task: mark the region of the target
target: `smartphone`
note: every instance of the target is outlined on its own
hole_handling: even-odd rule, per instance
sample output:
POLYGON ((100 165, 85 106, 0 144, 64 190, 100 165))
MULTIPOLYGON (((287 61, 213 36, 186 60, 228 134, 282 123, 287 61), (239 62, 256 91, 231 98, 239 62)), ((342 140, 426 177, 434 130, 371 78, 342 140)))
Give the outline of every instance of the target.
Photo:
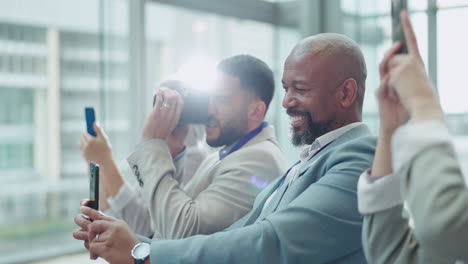
POLYGON ((88 206, 96 210, 99 210, 99 165, 93 162, 90 162, 90 191, 89 198, 90 200, 87 205, 88 206))
POLYGON ((392 28, 392 39, 393 43, 397 42, 401 42, 402 43, 402 47, 401 48, 397 53, 408 53, 406 42, 404 35, 403 29, 401 23, 400 16, 400 12, 403 10, 407 10, 407 0, 391 0, 391 4, 392 28))
POLYGON ((87 128, 87 132, 91 135, 95 137, 97 136, 97 135, 94 129, 93 125, 95 121, 95 112, 93 107, 86 107, 85 110, 85 115, 87 128))

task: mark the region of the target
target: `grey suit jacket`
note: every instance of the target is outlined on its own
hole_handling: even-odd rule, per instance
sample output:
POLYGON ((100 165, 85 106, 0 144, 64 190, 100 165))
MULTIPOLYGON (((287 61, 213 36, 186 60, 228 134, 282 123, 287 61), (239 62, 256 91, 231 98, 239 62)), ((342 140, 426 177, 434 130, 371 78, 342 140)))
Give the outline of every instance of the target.
POLYGON ((200 235, 178 240, 164 240, 152 239, 150 263, 266 263, 270 264, 279 263, 365 263, 361 242, 362 219, 357 209, 356 187, 359 174, 371 165, 375 148, 375 141, 364 124, 352 129, 332 142, 316 156, 309 160, 302 170, 298 179, 288 187, 284 184, 262 213, 263 205, 279 184, 279 179, 271 184, 256 197, 253 210, 225 231, 209 235, 200 235))
POLYGON ((401 178, 401 190, 404 200, 408 202, 414 222, 414 229, 409 227, 408 220, 402 217, 402 204, 365 216, 363 232, 363 241, 367 256, 371 263, 422 263, 426 264, 437 263, 453 263, 457 260, 463 260, 468 264, 468 192, 454 152, 452 146, 448 143, 435 145, 422 151, 402 167, 397 176, 401 178))
POLYGON ((256 196, 267 184, 283 174, 286 168, 286 162, 275 138, 273 127, 269 126, 264 128, 261 132, 236 151, 219 161, 219 153, 215 152, 206 158, 200 165, 189 182, 183 188, 174 177, 176 170, 167 146, 166 142, 162 140, 153 140, 146 143, 128 157, 127 161, 143 185, 141 189, 145 203, 151 217, 155 237, 175 239, 191 236, 197 234, 208 234, 223 230, 250 211, 256 196))

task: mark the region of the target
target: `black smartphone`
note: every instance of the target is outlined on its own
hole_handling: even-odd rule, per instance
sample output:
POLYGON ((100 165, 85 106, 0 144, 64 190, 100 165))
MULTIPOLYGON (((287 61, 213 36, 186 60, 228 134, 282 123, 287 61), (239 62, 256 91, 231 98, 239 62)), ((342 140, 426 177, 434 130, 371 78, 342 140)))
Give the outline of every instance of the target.
POLYGON ((87 128, 87 132, 91 135, 95 137, 97 136, 96 131, 95 133, 93 125, 95 121, 95 112, 93 107, 86 107, 85 110, 85 115, 87 128))
POLYGON ((403 10, 407 10, 407 0, 391 0, 391 5, 392 27, 392 39, 393 43, 397 42, 401 42, 402 43, 402 47, 401 48, 397 53, 408 53, 406 42, 404 35, 403 29, 401 23, 400 16, 400 12, 403 10))
POLYGON ((89 198, 90 200, 87 205, 88 206, 96 210, 99 210, 99 165, 93 162, 90 162, 90 193, 89 198))

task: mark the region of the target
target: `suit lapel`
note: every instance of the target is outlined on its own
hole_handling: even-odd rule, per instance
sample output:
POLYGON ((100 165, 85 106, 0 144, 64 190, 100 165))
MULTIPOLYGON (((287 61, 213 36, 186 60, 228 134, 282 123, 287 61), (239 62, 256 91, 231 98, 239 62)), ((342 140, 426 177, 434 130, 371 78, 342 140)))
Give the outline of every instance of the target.
MULTIPOLYGON (((281 187, 275 195, 275 197, 273 198, 265 209, 260 217, 263 217, 270 214, 274 212, 279 205, 289 186, 289 182, 285 181, 281 187)), ((299 173, 299 177, 306 172, 308 168, 312 166, 320 157, 320 155, 314 155, 305 163, 301 165, 299 165, 300 167, 294 172, 294 170, 291 172, 292 168, 294 168, 294 166, 298 165, 299 161, 292 167, 291 168, 288 172, 295 173, 299 173)))
MULTIPOLYGON (((252 209, 252 213, 248 220, 245 223, 245 225, 249 225, 255 222, 259 217, 263 210, 265 203, 268 199, 278 188, 281 183, 282 185, 280 189, 286 184, 282 184, 283 180, 282 179, 286 177, 291 169, 298 163, 295 163, 291 168, 287 170, 285 174, 277 179, 269 186, 264 191, 265 194, 261 197, 260 198, 261 200, 256 207, 252 209)), ((271 203, 274 199, 269 203, 269 208, 271 203)))
MULTIPOLYGON (((265 193, 263 197, 259 197, 261 200, 256 207, 252 209, 252 213, 248 220, 245 222, 244 226, 250 225, 257 221, 257 220, 261 220, 267 216, 273 213, 280 204, 283 197, 288 189, 288 183, 284 182, 278 190, 278 188, 281 183, 283 178, 286 177, 293 167, 297 165, 300 162, 296 162, 283 176, 279 178, 267 188, 264 192, 265 193), (270 202, 264 210, 263 209, 265 203, 268 199, 274 192, 277 188, 278 191, 270 202)), ((361 125, 352 129, 341 136, 326 146, 322 151, 326 152, 336 146, 352 139, 367 135, 371 135, 369 130, 366 125, 361 125)), ((324 153, 319 154, 321 155, 315 155, 309 159, 306 163, 299 168, 299 177, 302 175, 311 167, 322 157, 324 153)))
POLYGON ((282 198, 289 186, 288 182, 285 182, 278 190, 272 199, 268 204, 263 211, 263 213, 261 209, 261 213, 258 218, 262 220, 265 216, 269 215, 275 211, 280 202, 282 198))
POLYGON ((314 155, 306 162, 300 167, 299 172, 299 177, 305 173, 310 167, 314 165, 314 163, 320 159, 321 155, 314 155))
MULTIPOLYGON (((255 216, 258 216, 251 223, 255 222, 257 218, 261 220, 268 215, 274 212, 281 202, 281 200, 286 192, 288 188, 288 183, 286 182, 280 187, 274 197, 262 213, 262 209, 265 202, 278 186, 279 182, 275 183, 275 188, 272 188, 267 196, 265 196, 261 204, 257 208, 260 212, 256 212, 255 216)), ((371 135, 369 130, 366 125, 361 125, 352 129, 339 137, 324 147, 323 151, 325 152, 329 151, 336 146, 355 138, 361 137, 367 135, 371 135)), ((323 157, 324 153, 317 153, 317 155, 312 156, 306 163, 299 168, 299 178, 310 168, 322 157, 323 157)), ((300 163, 298 162, 292 166, 285 175, 289 173, 293 167, 300 163)), ((315 177, 318 175, 314 175, 315 177)))

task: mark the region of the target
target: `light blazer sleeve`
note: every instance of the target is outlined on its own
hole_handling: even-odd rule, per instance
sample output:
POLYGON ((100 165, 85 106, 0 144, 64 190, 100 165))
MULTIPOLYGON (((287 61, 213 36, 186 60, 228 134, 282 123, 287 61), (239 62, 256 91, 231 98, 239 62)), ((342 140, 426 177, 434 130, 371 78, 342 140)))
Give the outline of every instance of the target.
POLYGON ((406 181, 403 185, 403 192, 411 212, 414 222, 414 230, 408 226, 408 220, 402 216, 403 208, 402 204, 380 211, 365 216, 363 232, 363 243, 366 256, 371 263, 422 263, 454 263, 458 259, 468 260, 467 243, 468 239, 468 196, 453 150, 449 145, 438 145, 427 149, 402 168, 403 177, 406 181))
MULTIPOLYGON (((150 238, 154 233, 153 230, 151 216, 147 204, 143 198, 142 189, 138 186, 132 186, 126 181, 120 188, 116 196, 108 199, 109 209, 105 213, 111 216, 124 220, 132 229, 136 233, 150 238)), ((185 156, 184 154, 176 161, 173 162, 176 170, 174 177, 177 181, 182 181, 182 177, 184 173, 185 156)))
POLYGON ((449 142, 431 147, 418 155, 408 165, 403 167, 401 172, 403 177, 403 195, 408 204, 414 220, 415 228, 415 235, 422 248, 442 256, 447 260, 456 259, 468 260, 468 192, 453 147, 449 142))
POLYGON ((361 172, 370 166, 374 151, 375 141, 371 142, 356 141, 356 144, 348 144, 333 153, 334 161, 324 167, 325 173, 320 184, 311 184, 283 209, 276 211, 262 220, 248 226, 236 228, 210 235, 200 235, 178 240, 152 240, 151 249, 150 263, 272 263, 340 263, 341 256, 352 254, 361 250, 361 243, 360 238, 362 219, 357 211, 356 192, 357 180, 361 172))
MULTIPOLYGON (((179 182, 172 177, 175 168, 170 160, 169 150, 161 151, 156 150, 167 148, 164 141, 151 141, 141 147, 138 151, 131 154, 128 159, 130 166, 139 168, 139 173, 144 183, 142 190, 144 198, 147 203, 156 233, 165 238, 177 239, 198 234, 207 234, 222 230, 246 214, 251 210, 254 199, 260 190, 252 185, 252 176, 256 176, 260 179, 271 181, 281 175, 285 161, 281 150, 275 145, 268 141, 256 144, 248 148, 242 148, 226 157, 225 165, 219 167, 217 174, 207 188, 202 191, 195 197, 191 197, 180 187, 179 182)), ((199 168, 209 167, 214 160, 209 158, 201 164, 199 168)))
POLYGON ((108 210, 103 213, 124 220, 136 234, 151 237, 153 233, 151 225, 151 219, 149 213, 142 196, 140 188, 136 187, 132 188, 126 181, 119 190, 118 194, 115 197, 107 199, 110 206, 108 210))
POLYGON ((376 178, 370 176, 370 170, 363 173, 359 179, 358 188, 358 203, 360 212, 364 215, 362 239, 364 252, 369 263, 381 264, 388 263, 399 263, 403 264, 408 263, 445 263, 436 256, 429 257, 428 253, 421 248, 415 239, 413 231, 409 226, 409 220, 407 216, 403 217, 403 202, 400 187, 400 175, 392 174, 376 178))
POLYGON ((414 229, 409 227, 408 220, 402 216, 403 208, 402 204, 382 210, 378 210, 365 216, 363 234, 364 247, 369 261, 373 263, 453 263, 457 260, 468 260, 468 253, 466 245, 468 234, 468 192, 447 131, 441 123, 435 122, 427 122, 417 125, 411 125, 399 130, 393 140, 394 165, 395 175, 400 177, 402 198, 406 201, 414 224, 414 229))

